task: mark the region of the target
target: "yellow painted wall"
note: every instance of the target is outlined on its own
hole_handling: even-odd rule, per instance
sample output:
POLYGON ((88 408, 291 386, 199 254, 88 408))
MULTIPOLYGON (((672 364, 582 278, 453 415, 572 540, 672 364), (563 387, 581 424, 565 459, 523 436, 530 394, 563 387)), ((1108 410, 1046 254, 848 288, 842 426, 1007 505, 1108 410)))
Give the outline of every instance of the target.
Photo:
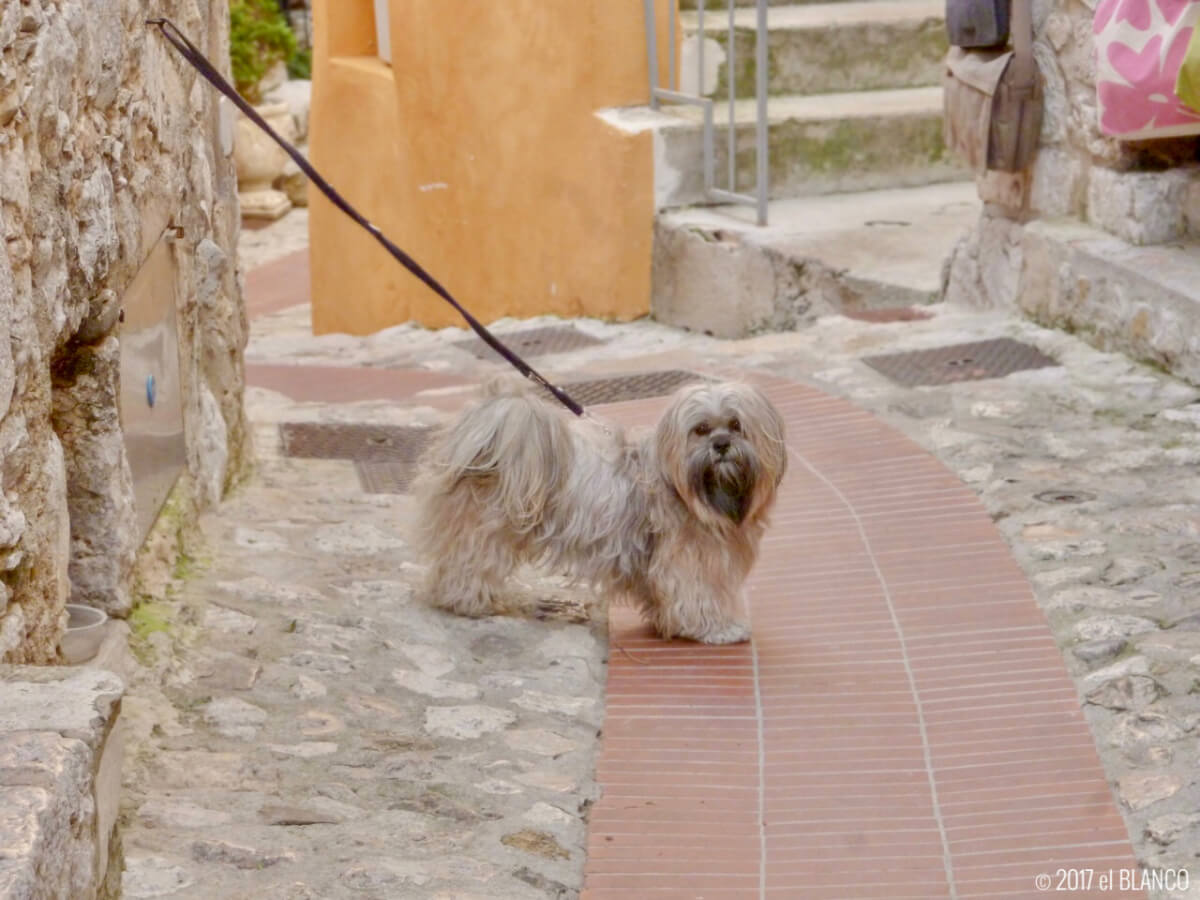
MULTIPOLYGON (((621 133, 594 117, 599 108, 645 103, 648 95, 642 3, 603 0, 390 0, 392 68, 376 60, 372 0, 314 0, 314 76, 309 153, 315 166, 381 230, 412 255, 482 320, 548 314, 633 318, 648 312, 654 203, 651 135, 621 133)), ((364 232, 312 190, 310 226, 314 331, 363 334, 412 319, 433 327, 462 323, 456 312, 406 272, 364 232)))

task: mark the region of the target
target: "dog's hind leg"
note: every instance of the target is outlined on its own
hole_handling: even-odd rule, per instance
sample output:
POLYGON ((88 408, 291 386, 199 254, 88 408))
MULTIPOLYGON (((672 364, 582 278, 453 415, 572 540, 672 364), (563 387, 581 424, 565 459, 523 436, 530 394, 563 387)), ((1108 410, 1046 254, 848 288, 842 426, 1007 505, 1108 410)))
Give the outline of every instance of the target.
POLYGON ((423 530, 424 555, 430 561, 422 598, 431 605, 459 615, 475 617, 497 614, 503 610, 502 594, 505 583, 518 564, 518 549, 503 520, 484 514, 474 499, 462 491, 445 496, 443 508, 429 511, 432 521, 425 523, 423 530))

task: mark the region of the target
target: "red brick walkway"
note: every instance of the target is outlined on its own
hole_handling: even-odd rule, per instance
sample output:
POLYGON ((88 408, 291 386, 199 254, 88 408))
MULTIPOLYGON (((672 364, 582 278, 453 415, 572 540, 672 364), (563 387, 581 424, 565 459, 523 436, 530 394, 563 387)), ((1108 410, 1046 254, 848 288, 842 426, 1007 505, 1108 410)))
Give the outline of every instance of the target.
MULTIPOLYGON (((604 794, 591 812, 585 898, 847 898, 1036 897, 1035 876, 1062 868, 1132 868, 1131 845, 1099 762, 1072 683, 1022 573, 975 496, 930 455, 867 413, 806 387, 773 381, 770 392, 789 422, 791 467, 748 594, 755 636, 753 644, 724 649, 655 640, 629 610, 614 609, 606 721, 597 775, 604 794)), ((603 412, 630 424, 654 421, 660 401, 608 406, 603 412)), ((1071 896, 1122 897, 1112 890, 1071 896)))

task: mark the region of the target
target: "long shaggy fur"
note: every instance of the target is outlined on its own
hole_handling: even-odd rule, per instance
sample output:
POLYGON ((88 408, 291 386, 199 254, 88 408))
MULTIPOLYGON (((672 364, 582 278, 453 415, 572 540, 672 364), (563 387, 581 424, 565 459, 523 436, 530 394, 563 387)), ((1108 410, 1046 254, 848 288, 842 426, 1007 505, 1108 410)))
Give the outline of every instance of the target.
POLYGON ((435 606, 466 616, 489 615, 502 609, 505 582, 520 563, 533 563, 586 580, 614 598, 633 601, 659 634, 719 644, 747 640, 750 632, 740 617, 741 588, 752 566, 786 463, 783 419, 758 388, 733 382, 687 386, 675 394, 653 433, 633 442, 584 420, 571 421, 521 381, 503 378, 487 386, 482 400, 460 417, 428 451, 416 489, 419 506, 417 544, 429 566, 424 597, 435 606))

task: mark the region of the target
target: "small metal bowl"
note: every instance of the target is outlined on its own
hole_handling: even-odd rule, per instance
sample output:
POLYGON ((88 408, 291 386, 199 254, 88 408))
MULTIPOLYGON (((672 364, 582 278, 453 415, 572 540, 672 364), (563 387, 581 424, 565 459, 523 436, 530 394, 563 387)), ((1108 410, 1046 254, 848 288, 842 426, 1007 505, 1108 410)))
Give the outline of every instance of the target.
POLYGON ((60 649, 68 665, 79 665, 93 658, 97 653, 105 634, 104 627, 108 617, 104 611, 90 606, 79 604, 67 604, 66 608, 69 616, 67 630, 60 642, 60 649))

